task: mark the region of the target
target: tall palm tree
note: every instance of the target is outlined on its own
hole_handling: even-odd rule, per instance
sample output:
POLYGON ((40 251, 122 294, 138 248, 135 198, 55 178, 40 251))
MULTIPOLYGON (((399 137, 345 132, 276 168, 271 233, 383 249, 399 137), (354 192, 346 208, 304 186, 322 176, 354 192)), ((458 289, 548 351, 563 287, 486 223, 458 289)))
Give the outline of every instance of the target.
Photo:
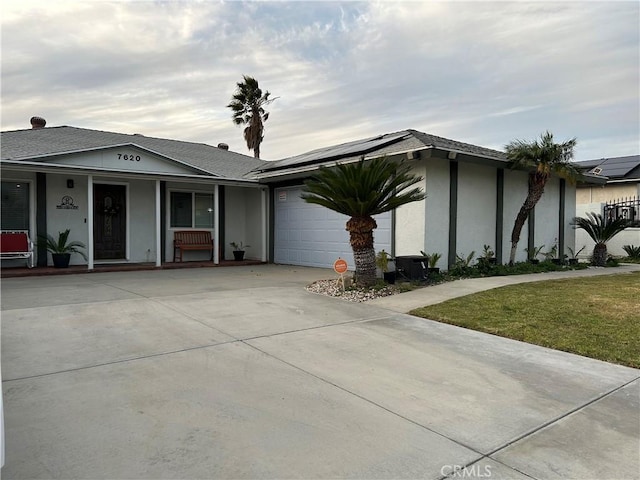
POLYGON ((378 226, 372 216, 386 212, 408 203, 425 199, 425 195, 420 187, 409 188, 422 181, 422 177, 411 174, 409 165, 403 163, 397 164, 382 156, 367 162, 363 158, 356 163, 344 164, 336 164, 335 168, 322 168, 310 178, 305 181, 305 188, 301 196, 306 202, 320 205, 350 217, 346 224, 346 228, 350 236, 350 244, 353 250, 356 272, 356 282, 363 286, 369 286, 375 283, 376 269, 373 230, 378 226))
POLYGON ((237 83, 237 87, 235 92, 232 97, 232 101, 226 106, 233 111, 233 120, 236 125, 247 125, 244 131, 244 136, 248 149, 254 151, 254 158, 260 158, 260 145, 263 140, 264 124, 269 116, 269 112, 264 111, 264 106, 274 101, 277 98, 269 99, 270 91, 263 93, 259 86, 258 81, 248 75, 243 75, 243 81, 237 83))
POLYGON ((574 184, 581 175, 580 171, 571 161, 577 141, 575 138, 559 144, 554 142, 553 134, 548 131, 541 135, 540 140, 529 142, 518 140, 513 141, 505 146, 507 157, 510 161, 512 168, 529 169, 528 188, 528 194, 516 218, 511 236, 510 265, 514 263, 518 244, 523 226, 529 215, 542 196, 548 180, 554 174, 574 184))
POLYGON ((599 213, 587 212, 587 218, 579 217, 574 217, 572 223, 575 228, 584 230, 595 243, 592 259, 593 266, 605 266, 607 258, 607 248, 606 243, 623 230, 630 224, 629 220, 622 218, 608 220, 599 213))

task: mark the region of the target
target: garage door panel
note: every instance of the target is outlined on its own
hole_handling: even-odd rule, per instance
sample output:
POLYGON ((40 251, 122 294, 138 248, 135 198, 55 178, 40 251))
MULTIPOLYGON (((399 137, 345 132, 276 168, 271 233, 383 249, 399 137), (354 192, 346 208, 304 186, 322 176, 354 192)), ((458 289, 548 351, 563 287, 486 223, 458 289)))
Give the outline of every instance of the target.
MULTIPOLYGON (((275 190, 274 261, 278 263, 320 267, 331 267, 338 257, 346 259, 351 269, 353 269, 353 256, 349 241, 349 235, 345 228, 348 217, 337 213, 321 206, 304 202, 300 197, 301 187, 288 187, 275 190)), ((375 216, 378 227, 374 232, 375 247, 377 251, 384 249, 391 252, 391 213, 375 216)))

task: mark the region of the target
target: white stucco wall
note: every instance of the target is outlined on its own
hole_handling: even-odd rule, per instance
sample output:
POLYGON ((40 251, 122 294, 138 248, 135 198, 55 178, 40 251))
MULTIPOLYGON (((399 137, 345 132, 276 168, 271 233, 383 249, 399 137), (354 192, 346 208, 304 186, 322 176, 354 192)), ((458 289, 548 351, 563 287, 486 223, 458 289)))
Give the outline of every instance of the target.
POLYGON ((572 220, 576 215, 576 186, 566 182, 565 199, 565 218, 564 222, 565 248, 565 252, 559 252, 571 256, 568 247, 574 248, 576 231, 571 224, 572 220))
POLYGON ((262 209, 261 190, 257 189, 226 186, 225 191, 225 259, 233 260, 233 249, 229 244, 233 242, 247 244, 251 246, 246 248, 245 259, 261 259, 264 239, 262 233, 262 209))
POLYGON ((475 259, 482 253, 484 244, 489 245, 495 252, 496 210, 496 168, 466 163, 460 163, 458 169, 458 198, 457 241, 456 254, 466 257, 475 250, 475 259))
MULTIPOLYGON (((559 178, 552 177, 548 181, 545 187, 544 193, 535 208, 535 215, 536 219, 534 233, 534 246, 539 247, 544 246, 541 252, 549 252, 558 241, 559 211, 559 178)), ((526 247, 526 242, 522 247, 526 247)))
POLYGON ((126 183, 129 185, 129 200, 129 219, 128 223, 130 247, 130 261, 135 262, 154 262, 156 257, 156 230, 155 197, 155 181, 150 181, 133 180, 126 183))
MULTIPOLYGON (((47 174, 46 178, 47 192, 46 198, 47 232, 57 240, 58 232, 70 229, 69 241, 78 241, 88 246, 89 232, 90 227, 87 222, 89 207, 87 197, 88 188, 87 177, 70 175, 47 174), (62 199, 66 196, 72 197, 75 208, 57 208, 63 204, 62 199), (67 188, 67 180, 74 180, 74 188, 67 188)), ((70 264, 74 265, 87 263, 79 254, 72 254, 70 264)), ((53 265, 50 253, 48 257, 48 264, 53 265)), ((85 254, 88 254, 88 249, 84 249, 85 254)))
MULTIPOLYGON (((625 245, 631 245, 640 246, 640 228, 628 228, 617 235, 607 243, 607 249, 608 253, 614 256, 626 256, 626 252, 621 248, 625 245)), ((591 257, 595 243, 582 229, 575 229, 575 241, 576 251, 584 246, 586 247, 578 258, 587 259, 591 257)), ((592 203, 588 204, 576 205, 576 216, 582 217, 586 217, 586 212, 602 213, 604 204, 600 203, 592 203)))
POLYGON ((438 268, 447 269, 449 233, 449 211, 450 179, 449 164, 448 160, 431 158, 427 160, 426 171, 426 189, 427 197, 425 201, 424 244, 423 249, 427 254, 440 253, 442 256, 437 265, 438 268))
MULTIPOLYGON (((401 206, 395 212, 396 217, 395 252, 395 256, 410 255, 419 255, 421 250, 424 250, 425 237, 425 209, 426 201, 415 202, 401 206)), ((427 191, 426 182, 426 160, 421 160, 415 164, 410 173, 419 176, 423 177, 423 181, 416 185, 427 191)))
MULTIPOLYGON (((511 247, 511 235, 516 217, 527 195, 528 185, 528 177, 526 172, 516 171, 505 168, 504 175, 504 194, 503 217, 503 250, 502 255, 503 263, 508 263, 511 247)), ((524 249, 527 247, 528 229, 528 225, 526 221, 522 230, 516 253, 516 261, 526 261, 527 255, 524 249)))
POLYGON ((160 156, 151 153, 144 150, 131 147, 117 147, 112 149, 108 149, 91 152, 84 152, 56 158, 55 163, 67 165, 75 165, 109 169, 121 171, 150 172, 193 174, 195 170, 160 156))

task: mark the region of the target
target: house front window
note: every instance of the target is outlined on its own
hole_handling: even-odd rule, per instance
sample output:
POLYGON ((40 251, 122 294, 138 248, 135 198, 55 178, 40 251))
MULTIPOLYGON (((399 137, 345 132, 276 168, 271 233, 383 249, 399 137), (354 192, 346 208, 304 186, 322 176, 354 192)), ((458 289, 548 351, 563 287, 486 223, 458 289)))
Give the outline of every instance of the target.
POLYGON ((22 230, 29 231, 29 183, 21 182, 1 181, 1 230, 6 231, 22 230))
POLYGON ((173 191, 170 195, 170 228, 197 228, 210 229, 214 228, 214 195, 206 193, 173 191))

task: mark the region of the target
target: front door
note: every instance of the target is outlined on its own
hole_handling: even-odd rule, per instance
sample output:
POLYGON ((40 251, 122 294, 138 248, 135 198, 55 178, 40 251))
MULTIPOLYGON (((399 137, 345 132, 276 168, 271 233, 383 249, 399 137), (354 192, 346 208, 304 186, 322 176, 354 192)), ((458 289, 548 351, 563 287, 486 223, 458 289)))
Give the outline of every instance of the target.
POLYGON ((98 260, 103 259, 125 259, 126 251, 126 187, 122 185, 94 184, 94 258, 98 260))

